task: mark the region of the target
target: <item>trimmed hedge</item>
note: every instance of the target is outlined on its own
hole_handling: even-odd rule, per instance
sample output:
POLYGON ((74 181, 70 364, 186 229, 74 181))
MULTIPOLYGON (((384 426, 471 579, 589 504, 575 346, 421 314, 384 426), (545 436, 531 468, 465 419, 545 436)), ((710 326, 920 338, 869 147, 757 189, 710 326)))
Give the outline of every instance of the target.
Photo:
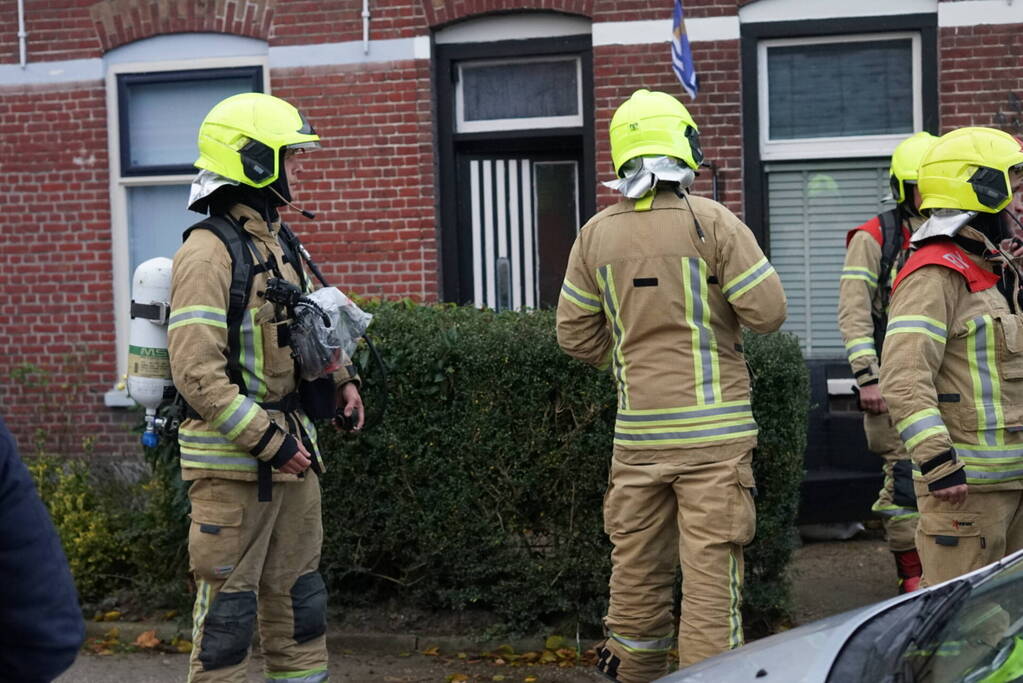
MULTIPOLYGON (((508 630, 527 631, 566 617, 597 626, 606 609, 610 545, 602 529, 601 509, 610 458, 615 396, 612 379, 566 356, 556 345, 553 312, 504 313, 461 307, 389 303, 374 307, 373 335, 390 368, 390 406, 384 423, 358 437, 320 430, 329 470, 323 481, 325 534, 322 569, 337 603, 372 604, 391 597, 422 608, 491 610, 508 630)), ((790 603, 784 570, 792 550, 792 526, 798 503, 809 392, 807 374, 796 340, 789 335, 747 336, 747 354, 754 373, 754 412, 761 427, 761 444, 753 465, 758 479, 758 536, 747 552, 746 606, 751 635, 761 635, 786 618, 790 603)), ((363 392, 371 415, 381 390, 370 372, 363 392)))
MULTIPOLYGON (((580 623, 596 634, 607 604, 610 546, 602 528, 602 501, 610 461, 615 398, 612 378, 569 358, 556 346, 553 312, 501 313, 464 307, 386 303, 369 306, 376 315, 371 331, 390 368, 389 409, 382 424, 359 435, 341 434, 324 425, 319 434, 329 473, 322 479, 324 538, 321 567, 336 606, 378 605, 390 600, 419 609, 483 610, 495 615, 495 631, 536 632, 539 627, 580 623)), ((180 480, 176 443, 144 451, 151 477, 138 483, 112 485, 110 477, 87 477, 74 466, 35 470, 41 490, 64 535, 65 548, 87 601, 130 588, 141 605, 183 607, 189 598, 182 589, 187 575, 187 484, 180 480), (112 547, 97 558, 97 546, 80 542, 82 516, 66 515, 71 500, 93 502, 78 508, 107 512, 101 537, 110 539, 112 547)), ((746 623, 749 636, 764 635, 786 620, 791 605, 785 571, 791 553, 806 430, 808 378, 796 339, 787 334, 747 335, 745 345, 754 380, 753 409, 762 432, 754 467, 759 492, 757 538, 746 551, 746 623)), ((366 371, 362 391, 371 417, 382 401, 378 372, 366 371)), ((362 348, 360 366, 371 367, 362 348)))

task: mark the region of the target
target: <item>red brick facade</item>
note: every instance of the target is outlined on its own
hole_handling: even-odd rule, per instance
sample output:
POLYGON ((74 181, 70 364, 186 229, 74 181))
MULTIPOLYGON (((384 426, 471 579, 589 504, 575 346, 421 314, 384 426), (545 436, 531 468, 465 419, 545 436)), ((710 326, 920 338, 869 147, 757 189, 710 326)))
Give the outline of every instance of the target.
MULTIPOLYGON (((0 411, 29 451, 37 433, 50 438, 50 447, 78 453, 88 440, 98 454, 136 453, 135 437, 126 432, 135 416, 103 406, 103 395, 116 381, 118 349, 115 342, 110 190, 105 82, 99 76, 85 81, 0 86, 0 164, 7 179, 0 271, 4 311, 0 319, 0 411), (14 379, 32 366, 50 371, 49 386, 14 379)), ((319 214, 315 222, 291 219, 329 278, 362 295, 434 301, 441 297, 438 175, 433 64, 427 59, 402 60, 328 66, 271 68, 272 92, 296 104, 315 125, 326 147, 302 162, 297 185, 301 205, 319 214)), ((362 2, 325 3, 306 0, 65 0, 26 4, 29 64, 98 59, 112 49, 149 37, 182 32, 226 33, 265 40, 271 48, 362 41, 362 2)), ((1023 47, 1021 25, 946 28, 939 31, 940 113, 942 131, 964 125, 995 125, 999 111, 1012 118, 1007 95, 1023 92, 1023 67, 1015 57, 1023 47)), ((671 2, 644 0, 373 0, 370 7, 372 41, 408 39, 484 14, 543 10, 590 19, 595 23, 670 19, 671 2)), ((740 40, 720 40, 693 44, 701 85, 699 99, 688 104, 700 127, 703 146, 718 169, 722 201, 740 215, 743 205, 740 40)), ((639 86, 683 94, 668 65, 667 41, 641 45, 597 45, 593 50, 597 180, 609 177, 606 125, 617 105, 639 86)), ((0 67, 16 69, 19 58, 16 3, 7 1, 0 12, 0 67)), ((687 19, 734 16, 744 0, 686 0, 687 19)), ((602 185, 597 191, 598 209, 615 199, 602 185)), ((695 189, 710 194, 710 174, 704 173, 695 189)))
POLYGON ((941 29, 939 56, 940 121, 942 132, 965 126, 989 126, 1001 128, 1017 135, 1023 135, 1023 127, 1020 123, 1021 113, 1009 105, 1010 94, 1023 97, 1023 63, 1018 56, 1023 50, 1023 33, 1020 25, 980 25, 941 29))

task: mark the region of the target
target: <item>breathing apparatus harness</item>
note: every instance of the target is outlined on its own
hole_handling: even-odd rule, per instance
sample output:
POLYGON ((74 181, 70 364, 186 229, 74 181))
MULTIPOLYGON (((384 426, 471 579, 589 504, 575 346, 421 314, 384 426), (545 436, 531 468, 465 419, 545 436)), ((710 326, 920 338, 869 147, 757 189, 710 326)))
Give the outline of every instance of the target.
MULTIPOLYGON (((286 262, 292 265, 299 277, 301 287, 285 279, 273 253, 264 261, 243 226, 228 215, 212 215, 188 228, 183 235, 183 241, 196 229, 210 230, 223 243, 231 259, 232 270, 227 317, 228 339, 227 375, 243 396, 248 393, 240 361, 242 321, 255 275, 264 272, 272 273, 260 295, 278 307, 277 320, 289 320, 288 324, 279 326, 278 343, 282 346, 292 345, 297 368, 303 375, 297 390, 277 401, 258 403, 263 409, 281 411, 292 425, 307 449, 312 449, 311 439, 293 413, 300 407, 313 420, 331 420, 344 431, 353 431, 359 415, 346 416, 336 403, 334 381, 327 373, 331 369, 330 362, 340 355, 330 356, 337 348, 316 343, 316 339, 338 327, 340 313, 332 317, 307 289, 302 259, 323 285, 347 301, 343 294, 330 288, 320 270, 300 241, 286 224, 281 223, 278 240, 286 262), (311 349, 314 367, 300 361, 296 345, 311 349)), ((156 427, 162 437, 174 438, 181 423, 187 418, 199 418, 199 414, 186 403, 180 393, 171 387, 157 412, 156 427)), ((363 429, 371 429, 381 421, 387 406, 387 367, 363 326, 358 331, 366 343, 377 369, 382 390, 380 408, 366 418, 363 429)), ((269 462, 260 461, 258 465, 258 500, 271 500, 272 471, 269 462)), ((315 458, 310 467, 318 474, 320 469, 315 458)), ((370 317, 364 313, 366 326, 370 317)))

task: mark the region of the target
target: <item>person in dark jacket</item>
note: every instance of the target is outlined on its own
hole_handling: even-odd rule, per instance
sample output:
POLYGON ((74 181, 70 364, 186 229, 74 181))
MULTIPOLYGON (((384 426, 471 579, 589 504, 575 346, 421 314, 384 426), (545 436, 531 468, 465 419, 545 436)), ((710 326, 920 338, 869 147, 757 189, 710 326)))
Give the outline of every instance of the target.
POLYGON ((0 588, 0 683, 49 683, 71 666, 84 639, 84 624, 76 590, 59 537, 28 470, 19 457, 15 440, 0 417, 0 588))

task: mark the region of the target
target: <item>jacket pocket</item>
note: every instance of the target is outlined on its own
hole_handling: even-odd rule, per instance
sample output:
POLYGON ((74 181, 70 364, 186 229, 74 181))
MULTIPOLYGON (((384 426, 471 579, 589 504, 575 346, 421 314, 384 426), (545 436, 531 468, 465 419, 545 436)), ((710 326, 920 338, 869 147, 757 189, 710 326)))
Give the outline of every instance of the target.
POLYGON ((731 522, 729 531, 728 542, 743 545, 750 543, 754 538, 756 526, 756 513, 754 500, 755 480, 751 466, 747 463, 741 463, 736 468, 736 482, 732 492, 732 499, 730 503, 730 514, 731 522))
POLYGON ((191 568, 199 577, 209 580, 222 580, 231 574, 240 558, 241 540, 241 528, 243 517, 243 509, 241 505, 219 501, 193 499, 188 543, 191 568))
POLYGON ((1018 380, 1023 379, 1023 322, 1019 316, 1005 313, 996 317, 998 323, 998 358, 1002 377, 1007 380, 1018 380))

